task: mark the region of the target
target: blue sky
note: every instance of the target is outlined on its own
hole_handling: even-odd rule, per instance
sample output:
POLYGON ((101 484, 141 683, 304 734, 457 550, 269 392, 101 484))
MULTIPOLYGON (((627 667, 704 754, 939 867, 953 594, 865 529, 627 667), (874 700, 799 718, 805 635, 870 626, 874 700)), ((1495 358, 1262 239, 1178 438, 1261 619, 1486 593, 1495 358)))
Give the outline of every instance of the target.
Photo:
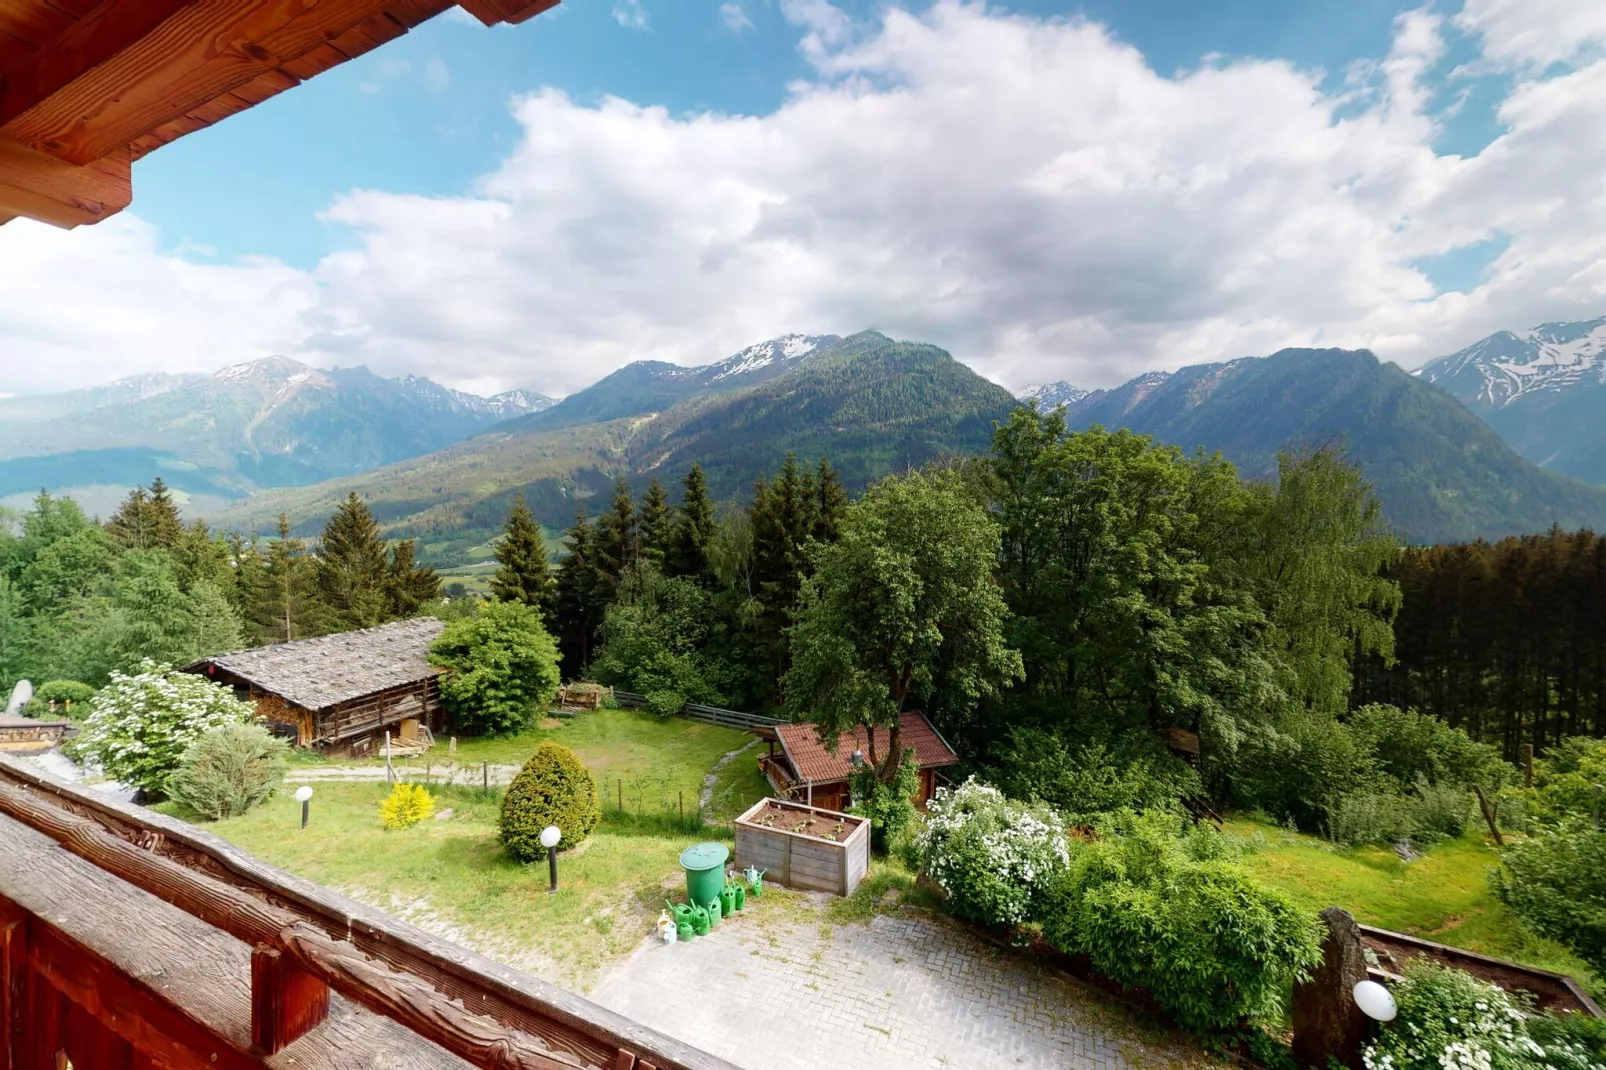
MULTIPOLYGON (((306 269, 343 240, 342 230, 316 218, 338 193, 362 187, 449 197, 464 191, 508 152, 521 133, 507 106, 511 97, 552 85, 584 104, 611 95, 680 112, 714 111, 747 115, 770 114, 784 101, 788 84, 811 73, 798 48, 798 33, 771 1, 747 0, 739 7, 752 28, 731 32, 716 0, 641 0, 631 8, 610 0, 566 0, 558 8, 518 27, 486 28, 458 12, 438 17, 408 35, 223 124, 187 137, 138 165, 136 211, 159 225, 171 246, 212 248, 219 256, 268 255, 306 269), (638 10, 647 19, 644 29, 626 25, 638 10)), ((1163 76, 1197 66, 1209 56, 1279 58, 1327 73, 1329 85, 1341 82, 1350 64, 1388 52, 1396 16, 1410 7, 1391 0, 1112 0, 1092 5, 1033 0, 993 7, 1045 18, 1083 17, 1105 24, 1163 76)), ((1477 152, 1498 130, 1491 110, 1499 77, 1457 85, 1473 93, 1438 142, 1442 152, 1477 152)), ((1475 278, 1489 257, 1479 248, 1422 262, 1453 287, 1475 278)), ((1437 72, 1441 77, 1469 56, 1468 42, 1458 39, 1437 72)), ((871 18, 882 5, 850 0, 836 6, 858 17, 871 18)))
POLYGON ((171 144, 136 164, 134 207, 108 222, 66 233, 19 221, 0 231, 0 329, 13 359, 0 360, 0 392, 33 393, 148 371, 204 371, 266 355, 424 375, 482 394, 513 387, 568 394, 635 358, 703 364, 784 332, 847 334, 867 327, 936 344, 1008 387, 1058 379, 1098 388, 1150 371, 1304 346, 1364 347, 1410 368, 1499 330, 1606 313, 1606 5, 1564 0, 1099 0, 1095 2, 936 0, 569 0, 521 26, 487 29, 456 10, 262 105, 171 144))

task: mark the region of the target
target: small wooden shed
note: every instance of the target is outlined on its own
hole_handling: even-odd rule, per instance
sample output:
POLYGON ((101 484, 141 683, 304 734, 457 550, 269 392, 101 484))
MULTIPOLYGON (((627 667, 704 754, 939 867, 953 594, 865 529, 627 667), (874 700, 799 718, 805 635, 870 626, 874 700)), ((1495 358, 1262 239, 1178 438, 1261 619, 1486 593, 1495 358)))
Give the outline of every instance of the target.
POLYGON ((45 721, 10 715, 0 715, 0 751, 16 754, 33 754, 46 752, 58 745, 65 734, 73 725, 68 721, 45 721))
MULTIPOLYGON (((845 811, 851 803, 849 779, 852 769, 852 755, 857 749, 868 761, 872 753, 884 761, 891 745, 889 729, 876 728, 873 752, 863 728, 842 736, 833 750, 826 747, 813 724, 776 724, 770 753, 759 758, 762 769, 779 796, 834 811, 845 811)), ((900 745, 906 750, 912 749, 920 771, 920 787, 914 802, 922 809, 934 797, 939 769, 957 764, 960 759, 923 714, 917 711, 906 711, 901 718, 900 745)))
POLYGON ((438 734, 447 728, 437 678, 445 671, 428 663, 428 650, 445 626, 434 618, 417 618, 371 628, 245 650, 198 661, 185 669, 234 688, 240 698, 255 702, 259 720, 294 726, 297 745, 356 755, 374 752, 387 729, 402 737, 406 729, 421 725, 438 734))

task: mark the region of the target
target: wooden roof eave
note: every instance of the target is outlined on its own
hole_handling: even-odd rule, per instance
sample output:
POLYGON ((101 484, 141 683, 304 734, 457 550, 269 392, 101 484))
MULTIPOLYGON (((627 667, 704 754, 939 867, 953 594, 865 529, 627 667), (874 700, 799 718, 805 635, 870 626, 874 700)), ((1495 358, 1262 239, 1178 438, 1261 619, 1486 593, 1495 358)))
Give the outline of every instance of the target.
POLYGON ((126 208, 132 201, 130 165, 145 153, 243 110, 399 36, 456 5, 487 25, 523 22, 557 5, 558 0, 349 0, 109 0, 70 8, 47 0, 0 0, 0 225, 19 215, 66 228, 98 222, 126 208))

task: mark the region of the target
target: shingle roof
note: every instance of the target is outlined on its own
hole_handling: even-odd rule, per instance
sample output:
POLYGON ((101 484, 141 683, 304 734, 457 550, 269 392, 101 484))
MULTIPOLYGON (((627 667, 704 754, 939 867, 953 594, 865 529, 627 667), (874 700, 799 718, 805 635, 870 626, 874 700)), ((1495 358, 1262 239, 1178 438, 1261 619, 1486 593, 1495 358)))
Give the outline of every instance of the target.
MULTIPOLYGON (((782 724, 774 729, 799 779, 827 782, 847 779, 851 770, 851 755, 855 749, 862 750, 868 760, 870 751, 863 728, 856 728, 852 734, 843 734, 834 752, 827 750, 812 724, 782 724)), ((920 712, 909 711, 902 714, 900 742, 904 748, 913 747, 918 764, 922 769, 956 764, 959 758, 920 712)), ((876 754, 884 762, 890 745, 890 734, 887 728, 877 728, 875 732, 876 754)))
POLYGON ((306 709, 314 711, 391 688, 427 680, 443 671, 427 663, 428 648, 445 627, 438 619, 425 617, 380 626, 236 652, 205 659, 186 667, 186 671, 205 673, 209 664, 306 709))

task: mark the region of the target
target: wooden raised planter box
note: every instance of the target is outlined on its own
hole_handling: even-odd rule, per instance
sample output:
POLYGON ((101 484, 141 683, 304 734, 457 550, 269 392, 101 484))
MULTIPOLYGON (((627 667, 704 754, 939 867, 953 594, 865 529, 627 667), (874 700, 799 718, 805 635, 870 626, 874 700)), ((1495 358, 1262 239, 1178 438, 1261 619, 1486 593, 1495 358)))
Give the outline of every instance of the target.
POLYGON ((769 797, 761 801, 737 818, 735 863, 738 868, 756 867, 765 871, 764 879, 793 889, 826 891, 845 896, 852 894, 869 869, 871 821, 865 818, 769 797))

